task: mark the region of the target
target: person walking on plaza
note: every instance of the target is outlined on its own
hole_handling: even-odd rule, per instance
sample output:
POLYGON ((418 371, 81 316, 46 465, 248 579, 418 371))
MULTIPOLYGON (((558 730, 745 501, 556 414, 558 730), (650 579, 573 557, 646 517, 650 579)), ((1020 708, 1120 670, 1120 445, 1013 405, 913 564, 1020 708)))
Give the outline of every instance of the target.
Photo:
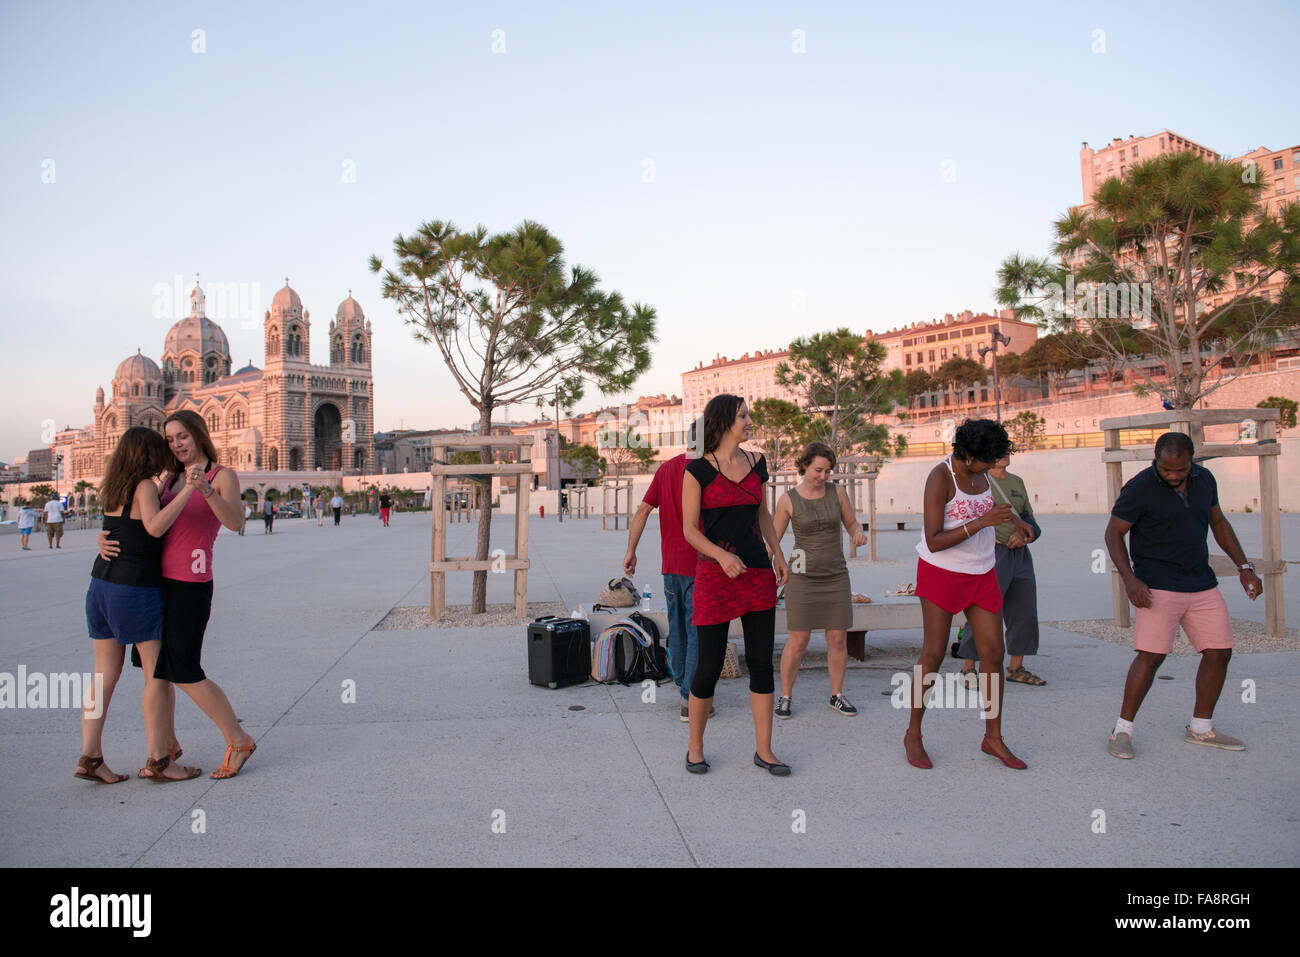
MULTIPOLYGON (((172 453, 159 501, 164 508, 187 489, 192 492, 163 542, 162 563, 164 610, 163 641, 154 676, 181 688, 221 731, 227 746, 222 766, 208 776, 221 780, 236 776, 256 748, 253 738, 244 731, 225 692, 206 675, 201 663, 202 649, 213 597, 213 552, 218 530, 223 526, 236 531, 240 518, 240 489, 237 473, 216 463, 217 453, 202 417, 190 410, 178 410, 164 419, 164 432, 172 453)), ((100 534, 100 555, 109 561, 118 556, 118 547, 100 534)), ((175 689, 169 689, 169 723, 174 741, 175 689)))
POLYGON ((1010 451, 1011 443, 1005 429, 995 421, 966 419, 955 432, 950 456, 932 469, 925 483, 923 537, 917 545, 918 561, 915 592, 922 606, 924 638, 913 687, 909 727, 904 739, 907 760, 914 768, 929 769, 933 766, 923 744, 921 730, 925 698, 938 674, 956 612, 964 612, 971 626, 980 661, 985 709, 981 714, 986 731, 980 749, 1015 770, 1028 767, 1008 749, 1001 736, 1003 663, 1002 598, 995 570, 995 526, 1008 520, 1024 535, 1033 531, 1007 504, 995 505, 987 472, 1010 451))
POLYGON ((834 451, 826 443, 814 442, 807 445, 795 463, 802 480, 777 501, 773 524, 778 542, 783 538, 787 525, 793 525, 794 543, 789 562, 790 576, 784 592, 788 635, 781 657, 781 694, 776 701, 775 716, 786 720, 792 716, 792 691, 813 630, 824 630, 827 642, 831 708, 844 716, 857 716, 858 710, 842 694, 847 665, 847 632, 852 623, 852 595, 840 530, 841 526, 847 529, 855 546, 865 545, 867 541, 843 486, 827 481, 837 461, 834 451))
POLYGON ((238 533, 241 537, 245 535, 245 530, 247 521, 251 514, 251 508, 246 502, 243 507, 243 520, 241 523, 238 533))
POLYGON ((163 507, 153 478, 168 467, 172 457, 165 438, 151 428, 128 427, 109 458, 99 494, 103 509, 103 529, 115 542, 119 552, 112 562, 97 556, 84 604, 88 630, 94 648, 95 674, 102 677, 95 709, 82 712, 82 753, 75 776, 98 783, 121 783, 128 776, 114 774, 103 761, 102 734, 108 707, 123 667, 126 645, 131 645, 145 672, 142 705, 146 729, 147 763, 138 775, 161 783, 197 778, 200 769, 172 764, 182 753, 174 735, 168 684, 153 674, 161 651, 165 616, 162 583, 163 538, 186 506, 193 490, 188 486, 163 507))
POLYGON ((341 495, 337 491, 332 498, 330 504, 333 511, 334 525, 339 526, 341 522, 341 517, 344 501, 341 495))
POLYGON ((315 509, 318 527, 322 526, 326 507, 324 495, 322 493, 315 498, 315 509))
POLYGON ((24 504, 19 510, 18 529, 20 536, 20 544, 21 550, 31 550, 29 546, 30 536, 36 521, 36 511, 24 504))
MULTIPOLYGON (((995 569, 1003 601, 1003 616, 1006 651, 1010 657, 1005 681, 1041 686, 1047 682, 1024 667, 1023 656, 1038 654, 1039 630, 1035 573, 1028 545, 1041 535, 1041 530, 1033 516, 1030 498, 1022 479, 1006 470, 1011 456, 1003 456, 988 473, 996 504, 1008 504, 1033 529, 1030 535, 1023 534, 1009 521, 996 525, 995 569)), ((971 628, 964 628, 955 654, 965 660, 961 674, 967 688, 977 688, 975 664, 977 654, 971 628)))
POLYGON ((49 548, 61 548, 61 542, 64 526, 62 502, 55 493, 44 506, 46 531, 49 548))
POLYGON ((791 768, 777 759, 771 748, 774 685, 772 665, 777 587, 785 584, 789 573, 763 495, 768 476, 765 458, 740 448, 754 428, 742 397, 725 393, 711 398, 702 415, 702 456, 687 463, 683 479, 682 504, 683 536, 697 551, 691 618, 698 634, 699 657, 688 704, 690 731, 686 767, 692 773, 708 772, 702 744, 715 689, 724 664, 730 622, 738 617, 742 622, 756 745, 753 763, 777 776, 790 775, 791 768))
POLYGON ((1247 747, 1239 740, 1213 728, 1212 716, 1224 683, 1234 641, 1229 614, 1208 557, 1207 534, 1211 531, 1218 545, 1236 565, 1243 590, 1253 602, 1262 593, 1262 584, 1220 507, 1213 473, 1193 463, 1194 445, 1189 435, 1169 431, 1156 440, 1153 464, 1126 482, 1113 506, 1105 534, 1107 548, 1136 612, 1133 632, 1135 656, 1127 674, 1120 714, 1109 740, 1108 753, 1119 758, 1134 758, 1132 739, 1136 715, 1164 658, 1170 653, 1180 624, 1201 659, 1196 678, 1194 710, 1184 741, 1237 752, 1247 747), (1129 534, 1128 549, 1122 539, 1129 534))
POLYGON ((273 534, 273 524, 275 512, 275 507, 272 499, 266 498, 263 503, 264 534, 273 534))
POLYGON ((697 556, 695 548, 688 543, 682 533, 682 487, 688 456, 683 452, 663 463, 655 473, 648 490, 630 522, 628 547, 623 562, 623 573, 634 580, 637 567, 636 549, 650 515, 656 508, 660 510, 661 573, 663 578, 668 618, 667 646, 670 666, 681 697, 680 721, 689 722, 689 697, 699 658, 698 634, 692 621, 694 579, 697 556))
POLYGON ((382 524, 385 528, 389 526, 390 514, 392 501, 390 496, 386 493, 379 495, 379 511, 382 524))

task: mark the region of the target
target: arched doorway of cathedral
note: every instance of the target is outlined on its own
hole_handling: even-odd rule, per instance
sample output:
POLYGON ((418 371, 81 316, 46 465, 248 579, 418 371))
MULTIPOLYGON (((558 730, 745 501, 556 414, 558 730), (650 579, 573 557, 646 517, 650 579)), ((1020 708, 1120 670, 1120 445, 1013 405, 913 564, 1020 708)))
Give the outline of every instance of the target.
POLYGON ((289 454, 289 469, 292 471, 298 471, 302 469, 303 463, 303 458, 301 448, 295 447, 290 449, 289 454))
POLYGON ((366 454, 364 449, 355 449, 354 453, 353 469, 364 470, 366 454))
POLYGON ((338 406, 326 401, 317 408, 313 421, 313 446, 315 450, 315 468, 338 470, 342 468, 342 422, 338 406))
POLYGON ((279 467, 278 454, 278 449, 272 448, 267 452, 267 471, 278 471, 279 467))

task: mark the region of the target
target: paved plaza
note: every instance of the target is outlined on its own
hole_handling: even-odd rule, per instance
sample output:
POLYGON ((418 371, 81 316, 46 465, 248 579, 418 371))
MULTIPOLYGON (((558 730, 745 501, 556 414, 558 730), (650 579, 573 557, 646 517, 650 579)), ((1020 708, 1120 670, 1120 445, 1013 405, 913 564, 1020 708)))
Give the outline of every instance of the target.
MULTIPOLYGON (((223 530, 216 545, 214 608, 204 662, 259 745, 245 772, 230 781, 209 781, 225 750, 219 733, 182 693, 176 723, 186 762, 203 767, 203 779, 164 787, 135 779, 109 788, 73 779, 80 741, 78 709, 0 709, 0 864, 12 866, 407 866, 414 865, 1293 866, 1300 862, 1300 775, 1293 735, 1300 724, 1300 653, 1241 653, 1233 660, 1215 724, 1249 743, 1243 754, 1185 745, 1197 658, 1169 657, 1138 718, 1133 762, 1105 753, 1131 651, 1125 646, 1045 627, 1040 654, 1027 663, 1050 684, 1007 688, 1003 733, 1030 770, 1013 772, 979 751, 981 723, 974 711, 931 711, 924 725, 933 771, 909 768, 901 744, 908 716, 890 705, 891 676, 912 667, 920 631, 870 632, 867 663, 852 662, 844 690, 862 713, 851 719, 832 712, 820 635, 795 689, 795 718, 776 722, 774 750, 795 772, 777 779, 752 766, 753 735, 745 680, 722 680, 705 744, 711 773, 691 776, 683 767, 687 735, 671 684, 645 703, 640 688, 589 684, 551 691, 527 683, 524 627, 391 631, 374 629, 394 606, 427 603, 430 515, 400 512, 386 530, 371 516, 345 517, 342 527, 281 519, 270 537, 251 521, 245 538, 223 530), (1244 680, 1255 682, 1255 703, 1242 701, 1244 680)), ((93 666, 83 610, 95 532, 71 531, 55 552, 37 535, 24 553, 13 534, 0 536, 0 673, 83 672, 93 666)), ((559 523, 532 521, 529 601, 590 605, 603 581, 618 574, 627 532, 601 532, 599 519, 559 523)), ((1041 516, 1044 537, 1034 548, 1043 621, 1105 618, 1110 610, 1110 576, 1091 572, 1106 516, 1041 516)), ((104 753, 113 770, 134 774, 145 758, 139 672, 127 669, 110 710, 104 753)), ((850 565, 853 588, 877 599, 900 582, 914 580, 917 518, 900 534, 883 515, 879 563, 850 565)), ((1300 517, 1283 516, 1286 598, 1292 628, 1300 619, 1300 517)), ((639 550, 638 584, 650 581, 661 606, 657 520, 652 518, 639 550)), ((1263 622, 1263 600, 1250 604, 1233 579, 1220 581, 1233 617, 1263 622)), ((1259 555, 1259 516, 1231 517, 1247 554, 1259 555)), ((474 526, 450 525, 448 554, 470 554, 474 526)), ((489 602, 511 601, 513 575, 490 575, 489 602)), ((468 603, 470 574, 449 577, 448 602, 468 603)), ((513 518, 494 522, 493 544, 508 547, 513 518)))

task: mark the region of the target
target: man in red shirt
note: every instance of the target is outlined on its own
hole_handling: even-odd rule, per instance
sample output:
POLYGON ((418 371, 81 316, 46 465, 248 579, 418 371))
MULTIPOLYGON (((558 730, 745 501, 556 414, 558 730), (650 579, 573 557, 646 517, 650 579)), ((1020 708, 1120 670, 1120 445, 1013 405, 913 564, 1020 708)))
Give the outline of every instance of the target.
POLYGON ((623 563, 624 574, 632 578, 637 566, 636 549, 651 512, 658 508, 660 512, 660 529, 664 591, 666 597, 669 627, 667 645, 670 663, 681 697, 681 722, 689 721, 687 703, 698 660, 698 643, 696 629, 692 623, 694 576, 697 555, 695 549, 687 543, 682 533, 682 489, 687 457, 684 452, 667 461, 656 471, 651 484, 630 523, 628 548, 623 563))

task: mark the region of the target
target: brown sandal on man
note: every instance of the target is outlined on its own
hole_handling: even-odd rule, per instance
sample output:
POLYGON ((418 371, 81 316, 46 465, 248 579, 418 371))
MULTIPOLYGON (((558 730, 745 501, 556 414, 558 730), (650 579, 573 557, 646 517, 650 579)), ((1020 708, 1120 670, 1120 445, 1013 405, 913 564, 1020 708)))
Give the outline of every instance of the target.
POLYGON ((112 779, 102 777, 97 774, 97 769, 105 763, 102 756, 92 758, 82 753, 77 768, 73 775, 79 778, 101 784, 115 784, 128 780, 129 776, 122 774, 114 774, 112 779))
POLYGON ((242 747, 228 746, 223 763, 218 770, 210 774, 210 778, 217 779, 225 779, 234 777, 238 774, 256 749, 256 745, 250 735, 247 746, 242 747), (249 752, 238 768, 233 767, 231 762, 234 752, 249 752))
POLYGON ((1024 668, 1023 667, 1016 669, 1006 671, 1006 680, 1009 682, 1023 683, 1034 686, 1039 686, 1044 685, 1048 682, 1024 668))
POLYGON ((191 780, 201 775, 201 769, 190 766, 178 766, 186 775, 182 777, 167 777, 164 772, 172 762, 170 755, 157 759, 148 759, 145 768, 139 770, 138 777, 158 783, 171 783, 181 781, 191 780))

